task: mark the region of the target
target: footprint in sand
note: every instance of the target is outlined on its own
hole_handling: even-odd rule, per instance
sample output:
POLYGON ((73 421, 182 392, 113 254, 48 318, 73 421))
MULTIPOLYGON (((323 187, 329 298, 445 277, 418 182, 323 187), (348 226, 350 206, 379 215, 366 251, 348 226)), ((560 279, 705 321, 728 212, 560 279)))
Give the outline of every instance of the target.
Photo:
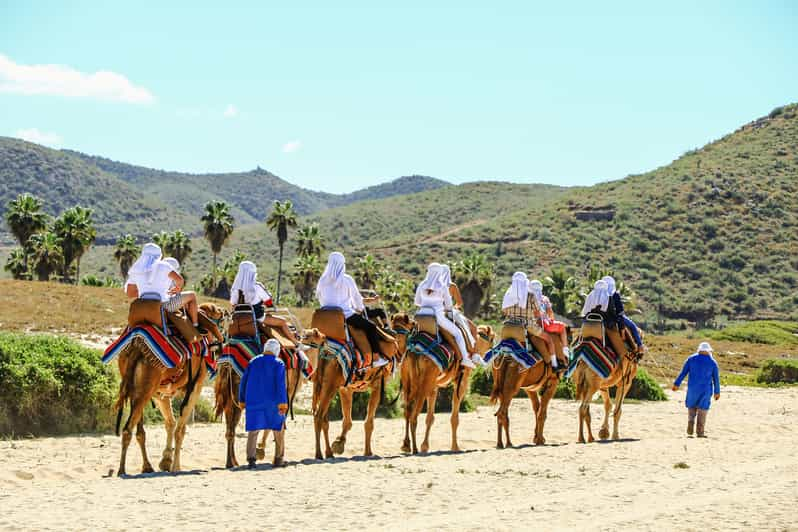
POLYGON ((16 471, 14 472, 16 477, 22 480, 31 480, 35 477, 32 473, 24 471, 16 471))

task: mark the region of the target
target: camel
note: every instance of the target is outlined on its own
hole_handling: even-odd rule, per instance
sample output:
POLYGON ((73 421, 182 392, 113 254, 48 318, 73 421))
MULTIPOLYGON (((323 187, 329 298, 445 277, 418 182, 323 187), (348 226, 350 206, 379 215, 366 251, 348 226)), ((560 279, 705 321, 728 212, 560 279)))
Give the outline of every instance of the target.
POLYGON ((517 361, 508 355, 501 355, 493 359, 493 385, 490 397, 490 403, 495 405, 498 400, 499 407, 495 414, 497 419, 497 449, 505 448, 502 437, 503 429, 506 436, 506 447, 512 447, 509 429, 509 405, 520 389, 524 390, 532 404, 533 413, 535 417, 535 429, 533 439, 534 445, 543 445, 545 441, 543 430, 547 414, 548 404, 553 397, 560 379, 560 372, 554 370, 549 363, 550 355, 547 344, 539 338, 530 335, 529 340, 543 357, 542 361, 523 371, 517 361))
POLYGON ((612 440, 620 440, 618 427, 622 412, 623 401, 637 372, 638 363, 642 355, 639 351, 629 349, 621 333, 614 329, 606 329, 605 334, 610 346, 618 356, 619 360, 607 378, 603 379, 581 360, 577 364, 571 376, 576 388, 576 400, 580 402, 579 413, 579 426, 578 443, 585 443, 583 425, 586 425, 588 434, 587 443, 595 442, 591 428, 590 403, 596 391, 601 393, 604 405, 604 418, 599 434, 599 439, 606 440, 609 436, 609 416, 611 404, 609 392, 610 387, 616 386, 615 401, 613 412, 613 423, 612 440))
MULTIPOLYGON (((456 452, 461 451, 457 439, 457 431, 459 424, 459 407, 468 389, 472 369, 462 366, 460 354, 452 346, 453 359, 445 372, 441 372, 439 368, 429 357, 407 351, 401 369, 401 384, 404 403, 405 430, 402 451, 417 454, 419 450, 416 439, 417 421, 425 402, 427 407, 425 436, 421 446, 421 452, 426 453, 429 449, 429 437, 434 418, 435 404, 439 388, 443 388, 454 382, 450 419, 451 429, 451 450, 456 452)), ((491 326, 478 326, 476 330, 476 345, 474 351, 479 354, 485 354, 492 346, 495 334, 491 326)), ((398 314, 393 317, 392 326, 402 336, 406 337, 417 325, 405 314, 398 314)), ((455 345, 454 341, 441 331, 445 341, 451 346, 455 345)))
MULTIPOLYGON (((197 355, 184 360, 174 368, 169 369, 160 363, 144 342, 134 341, 133 347, 118 356, 118 365, 121 378, 119 395, 115 407, 118 411, 115 433, 120 434, 120 425, 125 403, 130 403, 130 413, 121 433, 122 441, 120 464, 117 475, 126 476, 126 454, 133 435, 133 428, 136 427, 136 438, 142 454, 142 473, 150 473, 154 470, 147 456, 143 414, 146 404, 151 401, 155 403, 163 415, 167 439, 159 466, 162 471, 178 472, 181 468, 181 450, 188 420, 201 393, 202 386, 207 376, 204 359, 197 355), (172 410, 171 399, 181 390, 184 395, 177 421, 172 410)), ((203 304, 200 308, 200 321, 207 334, 203 334, 211 349, 220 344, 219 339, 223 338, 215 322, 224 318, 224 312, 214 304, 203 304), (209 341, 212 335, 218 342, 209 341)))
MULTIPOLYGON (((316 356, 318 364, 313 376, 313 387, 312 409, 314 417, 314 423, 316 450, 315 455, 316 459, 330 458, 345 451, 346 437, 352 426, 352 407, 353 393, 369 391, 370 394, 364 426, 365 436, 364 456, 373 456, 371 441, 376 411, 384 395, 385 381, 391 377, 391 364, 376 368, 369 368, 359 377, 347 383, 340 365, 335 358, 319 355, 328 337, 316 327, 303 331, 304 342, 311 347, 307 356, 316 356), (343 419, 341 433, 331 445, 329 438, 329 406, 337 391, 339 395, 343 419), (321 449, 321 436, 323 432, 325 443, 324 455, 321 449)), ((400 352, 400 344, 395 340, 390 340, 381 342, 381 354, 390 359, 396 359, 400 352)), ((334 327, 337 325, 326 323, 314 315, 313 323, 328 327, 334 327)))

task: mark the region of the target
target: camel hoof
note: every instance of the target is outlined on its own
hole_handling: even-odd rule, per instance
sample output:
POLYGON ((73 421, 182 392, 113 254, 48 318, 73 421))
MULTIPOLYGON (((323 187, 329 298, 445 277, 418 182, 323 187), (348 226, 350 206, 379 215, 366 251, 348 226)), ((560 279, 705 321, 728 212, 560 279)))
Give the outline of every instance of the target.
POLYGON ((368 450, 364 452, 363 456, 368 457, 374 456, 373 452, 370 450, 368 450))
POLYGON ((403 444, 401 447, 401 451, 405 453, 410 453, 411 451, 410 445, 408 444, 403 444))
POLYGON ((451 451, 454 452, 462 452, 462 451, 460 447, 455 445, 456 446, 452 446, 451 451))
POLYGON ((535 445, 539 446, 545 444, 545 438, 541 437, 540 438, 536 438, 533 440, 535 445))
POLYGON ((172 458, 163 457, 159 463, 159 467, 160 471, 166 472, 171 471, 172 462, 172 458))
POLYGON ((612 437, 612 439, 616 441, 621 439, 618 433, 614 433, 612 437))
POLYGON ((588 439, 588 443, 593 443, 595 440, 591 435, 588 439))
POLYGON ((260 461, 264 460, 265 458, 265 448, 259 446, 256 450, 256 459, 260 461))
POLYGON ((579 437, 581 438, 578 438, 577 443, 584 444, 586 443, 583 437, 579 437))
POLYGON ((142 474, 151 473, 155 472, 154 471, 153 467, 149 464, 147 464, 142 467, 142 474))
POLYGON ((421 448, 420 449, 422 453, 428 453, 429 449, 429 445, 427 444, 422 444, 421 448))
POLYGON ((117 477, 122 477, 126 476, 126 473, 124 469, 120 469, 117 473, 117 477))
POLYGON ((345 450, 345 442, 340 440, 335 440, 332 445, 332 453, 341 455, 345 450))
POLYGON ((319 460, 323 460, 324 458, 320 451, 315 454, 315 459, 319 460))
POLYGON ((501 443, 497 443, 496 448, 499 449, 504 449, 504 445, 501 443))
POLYGON ((599 437, 600 439, 605 440, 609 438, 609 430, 606 428, 601 428, 599 432, 599 437))

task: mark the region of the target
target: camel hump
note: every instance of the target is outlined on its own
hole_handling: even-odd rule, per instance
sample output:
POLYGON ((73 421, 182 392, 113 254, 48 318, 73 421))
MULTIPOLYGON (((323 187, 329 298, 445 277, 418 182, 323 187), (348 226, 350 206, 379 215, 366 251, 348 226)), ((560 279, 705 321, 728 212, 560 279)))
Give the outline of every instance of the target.
POLYGON ((317 329, 326 336, 343 342, 346 338, 345 316, 343 312, 340 308, 334 307, 323 307, 314 311, 311 322, 311 327, 317 329))

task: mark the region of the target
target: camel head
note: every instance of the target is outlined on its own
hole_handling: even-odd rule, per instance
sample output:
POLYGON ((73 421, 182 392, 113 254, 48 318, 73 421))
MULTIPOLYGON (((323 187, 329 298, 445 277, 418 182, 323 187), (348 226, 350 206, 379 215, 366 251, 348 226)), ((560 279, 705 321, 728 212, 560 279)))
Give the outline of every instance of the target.
POLYGON ((493 346, 496 334, 491 325, 479 325, 477 328, 478 335, 476 339, 476 350, 481 355, 485 355, 493 346))
POLYGON ((391 319, 391 326, 394 331, 396 331, 396 337, 398 352, 401 354, 405 353, 407 346, 407 341, 409 334, 415 327, 415 322, 410 318, 408 314, 403 312, 394 314, 391 319))
POLYGON ((219 306, 213 303, 206 302, 199 305, 199 309, 207 315, 210 318, 216 321, 224 320, 223 319, 230 314, 219 306))

